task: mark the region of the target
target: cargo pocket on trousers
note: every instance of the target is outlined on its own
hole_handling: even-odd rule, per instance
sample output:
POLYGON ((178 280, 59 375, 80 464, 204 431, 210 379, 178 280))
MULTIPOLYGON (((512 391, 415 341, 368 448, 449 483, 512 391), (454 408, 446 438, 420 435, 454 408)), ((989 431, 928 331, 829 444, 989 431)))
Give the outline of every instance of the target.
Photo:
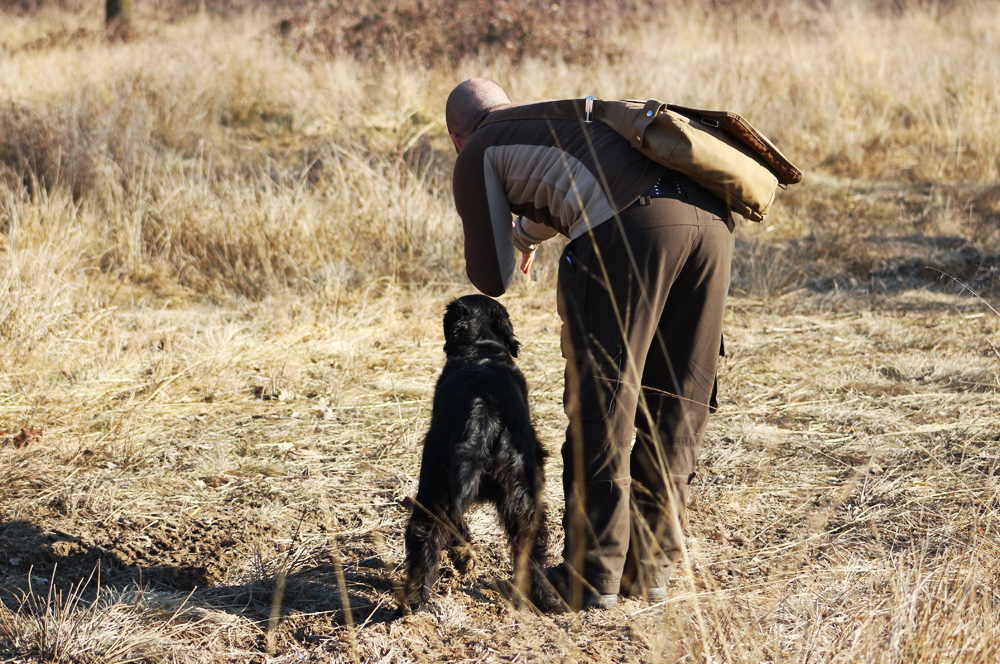
POLYGON ((598 421, 615 413, 619 394, 625 357, 623 340, 620 334, 614 333, 585 335, 565 335, 562 340, 562 353, 567 362, 566 389, 564 393, 564 405, 567 413, 572 413, 574 407, 579 407, 579 418, 584 421, 598 421))

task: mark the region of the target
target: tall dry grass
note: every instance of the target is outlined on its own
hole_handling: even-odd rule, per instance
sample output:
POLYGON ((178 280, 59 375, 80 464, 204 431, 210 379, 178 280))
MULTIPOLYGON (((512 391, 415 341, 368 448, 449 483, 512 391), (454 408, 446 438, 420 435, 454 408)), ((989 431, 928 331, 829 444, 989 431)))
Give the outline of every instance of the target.
MULTIPOLYGON (((0 441, 25 427, 43 426, 42 438, 22 449, 0 442, 0 546, 15 553, 0 561, 0 659, 70 661, 241 660, 274 650, 336 660, 446 658, 498 641, 488 630, 501 629, 508 659, 553 652, 580 661, 631 657, 656 661, 991 661, 1000 642, 996 461, 997 317, 927 266, 955 276, 992 302, 1000 237, 1000 58, 1000 16, 991 2, 912 3, 892 13, 861 3, 788 2, 711 11, 704 2, 668 3, 654 20, 616 37, 623 52, 579 64, 554 58, 468 58, 449 68, 300 50, 282 37, 272 14, 192 15, 172 23, 152 10, 140 20, 133 41, 108 43, 94 9, 2 15, 0 42, 0 441), (611 618, 517 619, 453 603, 409 622, 382 623, 393 592, 373 570, 399 561, 400 499, 412 492, 417 454, 439 356, 438 310, 445 299, 468 290, 449 182, 453 153, 442 122, 443 101, 454 83, 473 74, 497 78, 517 100, 575 95, 650 96, 742 112, 806 170, 806 182, 782 194, 767 224, 739 227, 724 380, 730 407, 717 418, 694 516, 696 532, 667 613, 632 606, 628 635, 611 618), (52 591, 26 565, 18 541, 37 543, 43 565, 99 562, 121 575, 180 550, 181 530, 211 542, 212 555, 192 549, 179 583, 159 569, 147 589, 116 578, 112 592, 52 591), (288 576, 289 600, 279 625, 271 622, 274 588, 288 576), (371 603, 349 629, 345 595, 352 605, 371 603)), ((560 372, 552 291, 556 241, 506 299, 530 352, 522 359, 546 441, 561 437, 560 372)), ((483 558, 502 569, 499 538, 483 558)))
MULTIPOLYGON (((387 277, 410 281, 450 279, 459 271, 454 216, 447 201, 449 153, 440 119, 443 96, 456 80, 479 73, 500 79, 518 100, 590 93, 605 96, 657 95, 686 103, 738 109, 760 126, 814 175, 808 200, 836 209, 847 179, 865 188, 886 179, 939 186, 963 184, 956 212, 968 205, 970 223, 995 213, 995 192, 975 205, 976 187, 996 182, 1000 67, 994 52, 998 18, 986 2, 951 11, 918 8, 895 16, 867 11, 861 3, 842 3, 827 9, 793 2, 766 16, 710 12, 693 3, 663 9, 663 22, 621 37, 630 47, 620 59, 579 65, 531 59, 512 69, 504 62, 465 61, 453 71, 408 67, 406 62, 362 65, 347 56, 323 60, 286 51, 269 21, 246 18, 220 23, 204 16, 173 25, 150 23, 141 39, 127 44, 106 44, 93 21, 72 25, 51 45, 39 47, 37 17, 12 17, 5 22, 0 153, 4 156, 5 216, 15 220, 36 199, 66 198, 72 202, 80 260, 112 279, 164 285, 220 297, 230 293, 256 298, 286 289, 329 297, 387 277)), ((848 223, 850 233, 865 232, 842 218, 817 222, 815 211, 797 208, 798 195, 775 212, 774 225, 794 238, 818 227, 848 223)), ((970 231, 984 241, 997 239, 990 225, 970 231)), ((34 231, 22 223, 19 233, 25 239, 34 231)))

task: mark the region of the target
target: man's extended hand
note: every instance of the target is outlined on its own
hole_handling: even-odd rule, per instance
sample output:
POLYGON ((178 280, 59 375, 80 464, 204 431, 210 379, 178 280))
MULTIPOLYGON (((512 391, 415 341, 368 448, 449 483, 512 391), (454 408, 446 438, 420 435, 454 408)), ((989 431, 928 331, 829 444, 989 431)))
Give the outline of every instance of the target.
POLYGON ((522 260, 520 265, 520 269, 523 273, 527 275, 529 271, 531 265, 533 261, 534 252, 529 253, 522 253, 522 260))

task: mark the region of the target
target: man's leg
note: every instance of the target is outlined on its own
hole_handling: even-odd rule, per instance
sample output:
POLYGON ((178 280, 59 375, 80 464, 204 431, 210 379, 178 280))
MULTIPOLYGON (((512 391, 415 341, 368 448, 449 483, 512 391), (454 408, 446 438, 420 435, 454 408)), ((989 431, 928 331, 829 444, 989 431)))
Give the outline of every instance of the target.
POLYGON ((658 328, 671 286, 681 271, 698 233, 698 210, 681 200, 655 199, 651 205, 634 208, 596 228, 593 233, 570 242, 562 258, 559 273, 559 303, 563 326, 563 352, 567 360, 565 402, 569 425, 563 451, 566 505, 564 561, 583 578, 592 593, 617 594, 628 545, 630 488, 629 452, 639 399, 639 386, 649 347, 658 328))
POLYGON ((624 242, 610 220, 590 234, 569 243, 561 259, 559 281, 559 309, 563 320, 562 348, 566 363, 564 403, 569 422, 563 450, 563 482, 566 509, 563 522, 565 534, 564 565, 572 576, 569 580, 570 606, 579 607, 583 594, 616 595, 628 538, 630 478, 628 468, 628 445, 631 439, 635 409, 638 398, 638 379, 627 380, 623 374, 627 369, 625 325, 618 321, 616 298, 609 297, 622 277, 609 275, 606 269, 620 263, 618 258, 624 242))
POLYGON ((637 435, 630 462, 633 504, 630 546, 623 583, 627 592, 638 595, 663 587, 673 563, 680 557, 689 481, 693 475, 702 435, 715 397, 717 363, 721 348, 722 320, 729 283, 733 238, 725 223, 700 210, 697 239, 685 264, 671 286, 659 326, 643 368, 642 395, 636 418, 637 435))

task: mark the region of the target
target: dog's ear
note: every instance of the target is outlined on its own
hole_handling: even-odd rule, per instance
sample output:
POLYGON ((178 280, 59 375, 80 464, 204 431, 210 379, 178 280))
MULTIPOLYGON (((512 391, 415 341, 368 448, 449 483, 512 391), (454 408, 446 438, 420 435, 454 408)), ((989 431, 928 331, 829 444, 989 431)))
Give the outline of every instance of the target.
POLYGON ((444 351, 447 355, 464 337, 468 336, 470 329, 472 309, 461 299, 455 299, 447 305, 443 322, 445 341, 444 351))
POLYGON ((494 311, 493 329, 502 343, 506 345, 512 357, 516 358, 519 354, 520 343, 515 336, 512 324, 506 310, 501 304, 494 311))

